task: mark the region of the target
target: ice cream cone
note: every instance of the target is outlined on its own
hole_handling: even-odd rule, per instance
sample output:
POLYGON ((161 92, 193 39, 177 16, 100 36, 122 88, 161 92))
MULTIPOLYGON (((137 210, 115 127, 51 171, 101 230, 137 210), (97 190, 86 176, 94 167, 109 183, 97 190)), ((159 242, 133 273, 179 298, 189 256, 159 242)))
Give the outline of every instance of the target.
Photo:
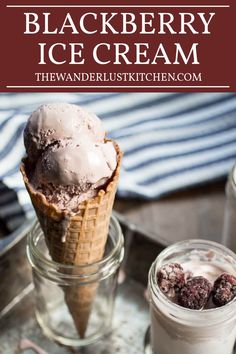
MULTIPOLYGON (((50 255, 55 262, 61 263, 67 265, 87 265, 101 260, 103 256, 108 234, 109 223, 113 205, 119 176, 122 153, 115 143, 117 154, 117 166, 108 184, 102 189, 100 189, 96 197, 81 202, 78 206, 78 212, 74 215, 69 212, 60 210, 55 204, 49 203, 43 194, 35 190, 29 181, 27 171, 27 159, 24 159, 21 166, 21 170, 25 184, 45 236, 46 243, 48 247, 50 255)), ((97 287, 96 283, 93 284, 71 287, 65 290, 65 299, 69 310, 71 314, 80 337, 84 337, 97 287)))

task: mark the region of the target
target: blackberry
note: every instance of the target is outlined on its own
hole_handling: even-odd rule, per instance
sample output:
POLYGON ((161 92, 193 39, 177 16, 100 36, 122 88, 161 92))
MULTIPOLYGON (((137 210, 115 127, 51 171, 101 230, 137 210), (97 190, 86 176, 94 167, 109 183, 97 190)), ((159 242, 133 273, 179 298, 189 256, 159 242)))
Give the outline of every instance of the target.
POLYGON ((157 281, 159 286, 163 293, 168 294, 168 292, 172 298, 175 293, 179 292, 185 283, 185 277, 183 269, 181 265, 177 263, 171 263, 162 266, 157 273, 157 281))
POLYGON ((214 304, 218 307, 223 306, 233 300, 236 295, 236 278, 232 275, 226 273, 222 273, 216 280, 213 287, 212 296, 212 300, 214 304))
POLYGON ((188 280, 181 290, 178 299, 179 305, 180 305, 186 308, 197 310, 203 309, 208 300, 212 287, 211 283, 205 278, 201 276, 196 276, 198 277, 193 277, 188 280))

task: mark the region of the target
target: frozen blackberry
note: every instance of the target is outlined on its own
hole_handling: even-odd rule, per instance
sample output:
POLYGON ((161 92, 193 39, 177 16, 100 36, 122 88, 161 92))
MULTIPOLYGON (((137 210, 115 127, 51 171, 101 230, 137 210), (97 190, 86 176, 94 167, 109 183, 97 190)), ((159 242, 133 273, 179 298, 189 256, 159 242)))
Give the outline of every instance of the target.
POLYGON ((218 307, 222 306, 228 303, 233 300, 236 295, 236 278, 232 275, 226 273, 222 273, 216 280, 213 287, 212 296, 212 300, 214 304, 218 307))
POLYGON ((169 293, 171 297, 180 290, 185 283, 185 277, 183 269, 181 265, 177 263, 169 263, 171 264, 167 264, 163 265, 157 273, 157 281, 160 288, 164 293, 168 295, 168 293, 169 293))
POLYGON ((212 287, 211 283, 205 278, 201 276, 196 276, 198 277, 193 277, 188 280, 181 290, 178 299, 179 306, 180 305, 186 308, 197 310, 203 309, 208 300, 212 287))

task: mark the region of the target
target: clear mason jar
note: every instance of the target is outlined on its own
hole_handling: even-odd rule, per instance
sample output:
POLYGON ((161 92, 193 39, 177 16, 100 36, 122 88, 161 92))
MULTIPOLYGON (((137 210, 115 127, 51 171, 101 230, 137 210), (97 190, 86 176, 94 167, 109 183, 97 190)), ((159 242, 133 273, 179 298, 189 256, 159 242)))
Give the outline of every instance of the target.
MULTIPOLYGON (((60 264, 52 261, 47 248, 42 230, 38 222, 34 226, 28 236, 27 255, 32 266, 35 298, 35 311, 37 320, 45 335, 61 344, 69 346, 84 346, 94 342, 99 339, 104 335, 111 331, 111 326, 117 281, 118 270, 124 255, 124 242, 121 229, 116 219, 112 217, 110 223, 108 239, 104 256, 101 261, 89 265, 81 266, 73 266, 60 264), (68 303, 68 298, 73 294, 83 294, 92 295, 92 304, 89 310, 89 318, 87 328, 85 334, 81 337, 78 333, 76 326, 75 318, 68 303)), ((80 302, 80 309, 79 316, 85 316, 80 302)))
POLYGON ((156 275, 159 268, 165 263, 178 262, 178 259, 184 260, 190 253, 198 251, 202 254, 211 257, 214 252, 217 261, 222 262, 228 270, 228 267, 236 272, 236 255, 225 247, 215 242, 204 240, 191 240, 187 241, 183 241, 172 245, 163 250, 152 265, 149 274, 149 283, 148 287, 150 302, 151 328, 151 346, 154 354, 232 354, 236 336, 236 299, 224 306, 216 308, 201 311, 188 309, 173 303, 162 293, 157 284, 156 275))
POLYGON ((235 165, 230 172, 226 186, 226 200, 224 218, 223 232, 223 236, 222 243, 228 247, 235 252, 236 252, 236 165, 235 165))

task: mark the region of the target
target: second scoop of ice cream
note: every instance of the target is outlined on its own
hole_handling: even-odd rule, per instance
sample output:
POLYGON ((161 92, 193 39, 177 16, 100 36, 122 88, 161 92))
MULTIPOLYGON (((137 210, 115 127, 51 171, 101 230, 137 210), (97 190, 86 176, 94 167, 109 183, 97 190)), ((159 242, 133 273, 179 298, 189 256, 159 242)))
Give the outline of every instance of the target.
POLYGON ((97 193, 97 189, 105 184, 111 177, 116 167, 117 161, 117 156, 115 148, 112 142, 96 143, 95 144, 90 141, 78 145, 74 143, 67 144, 63 146, 53 146, 47 149, 38 160, 32 182, 35 188, 43 193, 49 201, 57 204, 62 209, 69 209, 74 212, 80 202, 86 199, 94 197, 97 193))

